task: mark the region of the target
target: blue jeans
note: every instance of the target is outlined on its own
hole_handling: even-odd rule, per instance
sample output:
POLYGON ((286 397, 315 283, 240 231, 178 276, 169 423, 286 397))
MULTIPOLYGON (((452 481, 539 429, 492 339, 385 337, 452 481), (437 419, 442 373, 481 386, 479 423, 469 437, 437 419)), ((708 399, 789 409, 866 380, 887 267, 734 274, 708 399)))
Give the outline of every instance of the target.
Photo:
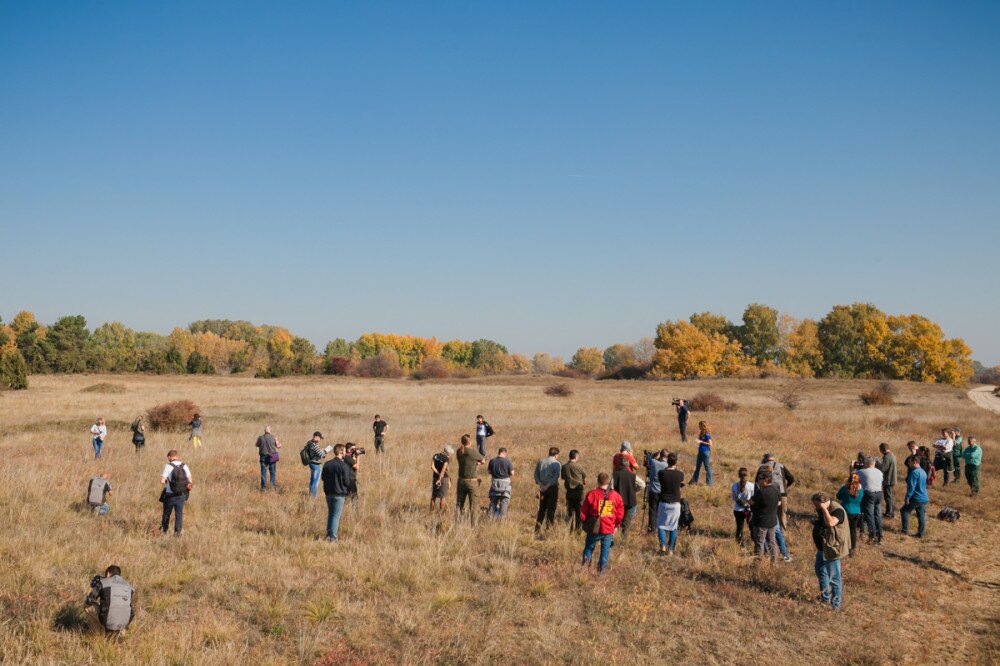
POLYGON ((668 531, 664 529, 658 529, 658 534, 659 542, 661 547, 668 547, 668 534, 669 536, 669 551, 673 552, 675 550, 677 539, 677 530, 668 531))
POLYGON ((926 502, 907 502, 901 509, 901 526, 903 534, 908 534, 909 530, 909 514, 915 511, 917 515, 918 523, 917 537, 923 537, 925 533, 926 521, 926 502))
POLYGON ((309 465, 310 471, 310 477, 309 492, 310 496, 315 497, 318 495, 318 490, 319 482, 321 477, 322 465, 315 463, 309 465))
POLYGON ((327 528, 327 539, 338 539, 340 522, 346 498, 346 496, 338 495, 326 495, 326 500, 328 509, 327 528))
POLYGON ((92 444, 94 449, 95 455, 95 459, 100 459, 101 457, 104 441, 97 437, 92 438, 92 444))
POLYGON ((704 465, 706 477, 706 485, 712 485, 712 472, 710 460, 710 452, 704 452, 700 451, 697 453, 696 466, 692 479, 692 483, 697 483, 699 479, 700 468, 704 465))
POLYGON ((822 551, 816 551, 815 569, 821 593, 821 598, 824 603, 829 602, 835 608, 840 608, 843 600, 843 591, 841 571, 841 563, 839 559, 830 561, 825 559, 822 551))
POLYGON ((593 552, 598 542, 601 544, 601 549, 598 564, 598 572, 602 571, 607 567, 610 556, 610 551, 613 540, 613 534, 601 535, 594 535, 588 534, 585 541, 585 545, 583 553, 583 564, 590 564, 593 552))
POLYGON ((789 557, 788 549, 785 541, 783 535, 781 527, 780 522, 779 522, 776 528, 775 533, 775 539, 777 543, 782 556, 785 558, 789 557))
POLYGON ((161 526, 161 530, 164 534, 168 531, 171 512, 173 512, 175 519, 174 530, 175 534, 180 534, 182 530, 183 516, 183 511, 186 500, 186 495, 171 495, 163 503, 163 508, 161 526))
POLYGON ((261 490, 266 490, 267 486, 267 476, 269 472, 270 477, 271 487, 276 488, 276 463, 272 463, 262 456, 260 462, 261 484, 261 490))

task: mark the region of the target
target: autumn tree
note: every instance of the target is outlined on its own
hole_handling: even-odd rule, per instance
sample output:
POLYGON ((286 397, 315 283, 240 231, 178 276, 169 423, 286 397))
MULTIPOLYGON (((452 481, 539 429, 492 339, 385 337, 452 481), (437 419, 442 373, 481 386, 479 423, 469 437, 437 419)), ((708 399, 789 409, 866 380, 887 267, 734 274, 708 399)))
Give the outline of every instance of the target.
POLYGON ((781 333, 780 365, 786 369, 792 374, 801 377, 814 377, 823 365, 823 357, 818 336, 818 327, 816 321, 808 319, 797 320, 789 315, 782 315, 779 328, 781 333))
POLYGON ((696 328, 707 336, 720 335, 727 337, 733 337, 734 324, 723 315, 711 313, 706 311, 706 312, 692 314, 689 318, 689 322, 696 328))
POLYGON ((886 319, 889 333, 885 346, 886 365, 891 377, 924 382, 940 382, 958 385, 966 383, 972 374, 971 352, 962 339, 947 340, 940 326, 926 317, 915 315, 891 316, 886 319))
POLYGON ((566 367, 561 357, 552 357, 547 353, 536 353, 532 359, 532 364, 534 372, 541 374, 550 374, 561 371, 566 367))
POLYGON ((472 368, 479 370, 485 374, 499 374, 508 369, 508 351, 506 347, 494 341, 486 339, 479 339, 471 343, 471 355, 470 364, 472 368))
POLYGON ((0 388, 19 390, 27 389, 29 384, 27 363, 17 348, 9 345, 4 345, 0 350, 0 388))
POLYGON ((876 376, 885 370, 885 354, 884 345, 889 334, 885 314, 873 305, 857 303, 850 306, 837 305, 818 324, 818 336, 824 362, 820 374, 824 376, 851 377, 867 377, 876 376))
POLYGON ((90 349, 91 337, 84 317, 79 315, 62 317, 49 329, 42 343, 47 365, 52 371, 60 373, 77 373, 87 371, 90 355, 90 349))
POLYGON ((21 311, 12 319, 11 328, 14 333, 15 341, 18 349, 26 363, 30 373, 42 373, 51 371, 45 353, 44 345, 47 329, 39 324, 34 314, 28 311, 21 311))
POLYGON ((753 360, 756 365, 761 366, 777 362, 780 350, 780 337, 778 325, 778 311, 766 305, 755 303, 747 306, 743 314, 743 324, 734 329, 735 336, 741 345, 744 355, 753 360))
POLYGON ((745 359, 738 343, 729 339, 721 333, 707 334, 688 321, 679 320, 665 322, 658 326, 655 341, 657 351, 653 375, 675 379, 683 379, 721 375, 726 376, 734 374, 745 364, 745 359))
POLYGON ((633 346, 619 343, 610 346, 605 349, 602 354, 604 367, 608 372, 612 372, 626 366, 630 366, 636 364, 635 351, 633 346))
POLYGON ((92 342, 92 369, 102 372, 133 372, 138 369, 139 357, 135 331, 118 322, 104 323, 94 331, 92 342))
POLYGON ((633 356, 637 365, 644 366, 651 365, 655 359, 656 353, 655 340, 650 337, 643 337, 633 345, 633 356))
POLYGON ((569 363, 569 367, 585 375, 592 376, 599 374, 604 370, 603 357, 601 350, 594 347, 581 347, 576 352, 569 363))

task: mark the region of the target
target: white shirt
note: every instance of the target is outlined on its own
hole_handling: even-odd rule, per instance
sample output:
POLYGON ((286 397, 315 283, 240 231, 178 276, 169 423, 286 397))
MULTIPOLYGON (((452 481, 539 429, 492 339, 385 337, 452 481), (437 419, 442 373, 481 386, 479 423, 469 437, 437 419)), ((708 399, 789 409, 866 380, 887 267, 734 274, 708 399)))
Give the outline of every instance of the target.
MULTIPOLYGON (((171 463, 167 463, 164 468, 161 474, 161 479, 165 479, 167 482, 165 485, 167 494, 171 494, 169 481, 175 467, 175 465, 171 463)), ((188 477, 189 483, 193 483, 193 479, 189 468, 186 464, 182 463, 179 466, 183 468, 188 477)))
POLYGON ((747 510, 746 507, 742 506, 738 503, 737 499, 742 499, 745 501, 749 502, 754 493, 754 483, 748 481, 743 491, 738 490, 741 483, 737 482, 732 485, 731 494, 734 503, 733 510, 735 512, 743 512, 747 510))
POLYGON ((94 424, 90 430, 93 435, 98 436, 103 440, 107 437, 107 430, 106 426, 94 424))
POLYGON ((954 441, 950 438, 944 438, 937 440, 934 444, 935 449, 944 454, 948 454, 952 452, 954 445, 954 441))

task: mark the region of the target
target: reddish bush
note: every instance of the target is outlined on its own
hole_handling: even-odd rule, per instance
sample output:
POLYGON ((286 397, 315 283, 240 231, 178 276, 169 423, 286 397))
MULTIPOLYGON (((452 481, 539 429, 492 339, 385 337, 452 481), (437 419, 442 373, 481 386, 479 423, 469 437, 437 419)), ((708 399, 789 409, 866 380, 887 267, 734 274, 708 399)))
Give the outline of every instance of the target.
POLYGON ((859 395, 860 400, 864 405, 871 406, 887 406, 895 404, 894 398, 897 393, 897 389, 889 382, 882 382, 869 391, 859 395))
POLYGON ((544 394, 555 397, 570 397, 573 393, 572 388, 566 383, 561 383, 557 384, 551 385, 544 389, 544 394))
POLYGON ((180 431, 186 429, 196 413, 200 413, 200 408, 190 400, 182 400, 158 405, 149 409, 146 414, 146 423, 153 431, 180 431))
POLYGON ((411 377, 416 380, 435 379, 441 379, 448 378, 450 374, 449 364, 444 359, 436 357, 428 357, 423 360, 419 368, 412 373, 411 377))
POLYGON ((688 406, 692 412, 733 411, 738 407, 735 403, 727 401, 717 394, 704 392, 695 396, 688 401, 688 406))
POLYGON ((327 359, 324 370, 326 374, 335 375, 349 375, 353 369, 354 364, 351 358, 335 356, 327 359))
POLYGON ((384 350, 376 356, 364 359, 358 363, 356 370, 356 374, 361 377, 372 378, 401 378, 404 374, 399 362, 398 356, 393 350, 384 350))
POLYGON ((564 367, 564 368, 553 373, 556 376, 574 379, 587 377, 580 371, 568 366, 564 367))

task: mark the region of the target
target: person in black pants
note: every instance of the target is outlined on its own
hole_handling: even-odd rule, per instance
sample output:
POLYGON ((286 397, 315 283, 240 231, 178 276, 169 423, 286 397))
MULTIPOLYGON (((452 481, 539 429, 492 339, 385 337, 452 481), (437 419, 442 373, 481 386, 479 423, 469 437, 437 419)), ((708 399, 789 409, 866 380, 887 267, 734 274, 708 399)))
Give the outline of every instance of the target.
POLYGON ((170 450, 167 454, 168 463, 164 468, 160 479, 163 489, 160 499, 163 505, 161 528, 163 535, 168 532, 171 513, 175 515, 174 535, 180 536, 183 524, 183 512, 185 504, 193 484, 189 466, 178 460, 177 450, 170 450))
POLYGON ((580 515, 586 482, 586 474, 579 462, 579 452, 574 449, 570 451, 568 463, 562 466, 561 475, 564 482, 566 498, 567 519, 573 531, 581 529, 581 522, 580 515))
POLYGON ((374 418, 373 426, 374 438, 374 445, 377 454, 384 453, 384 444, 385 434, 388 429, 388 425, 377 413, 374 418))
POLYGON ((559 452, 558 447, 550 447, 548 456, 538 461, 534 473, 534 480, 538 487, 539 508, 536 519, 535 528, 536 534, 540 532, 544 521, 546 527, 551 527, 554 522, 558 502, 559 486, 559 481, 561 477, 561 464, 558 460, 559 452))
POLYGON ((675 406, 677 413, 679 431, 682 443, 687 441, 686 430, 689 414, 689 408, 685 399, 677 399, 675 406))

